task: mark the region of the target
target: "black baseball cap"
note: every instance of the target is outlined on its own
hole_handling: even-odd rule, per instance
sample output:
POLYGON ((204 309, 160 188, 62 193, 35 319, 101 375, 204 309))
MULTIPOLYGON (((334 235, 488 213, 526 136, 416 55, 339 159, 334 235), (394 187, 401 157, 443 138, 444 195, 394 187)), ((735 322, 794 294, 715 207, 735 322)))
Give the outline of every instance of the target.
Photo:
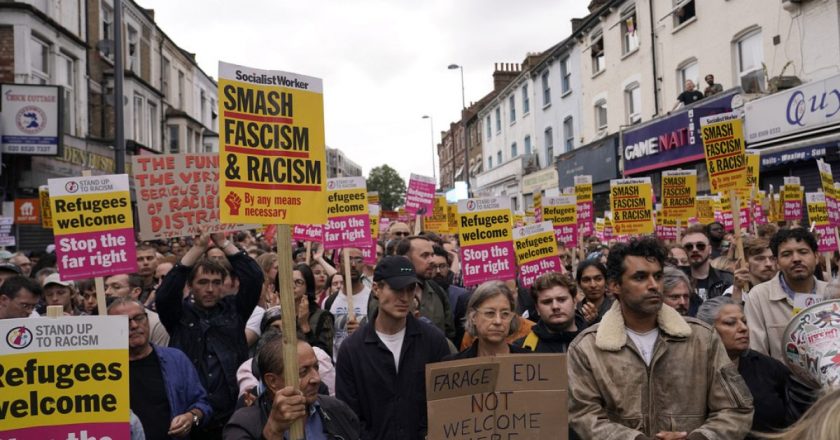
POLYGON ((384 281, 392 288, 398 290, 402 290, 413 284, 421 284, 417 276, 413 265, 408 258, 401 256, 386 256, 375 267, 373 279, 375 282, 384 281))
POLYGON ((16 265, 12 263, 0 263, 0 271, 3 271, 12 272, 18 275, 21 275, 21 269, 16 265))

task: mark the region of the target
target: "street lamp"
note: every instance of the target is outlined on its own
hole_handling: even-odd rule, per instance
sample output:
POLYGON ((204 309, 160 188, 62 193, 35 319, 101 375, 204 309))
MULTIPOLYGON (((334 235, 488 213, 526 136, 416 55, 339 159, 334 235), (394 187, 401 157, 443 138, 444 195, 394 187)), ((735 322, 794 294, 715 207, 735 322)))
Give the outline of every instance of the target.
POLYGON ((462 101, 461 124, 462 124, 464 153, 465 162, 464 165, 464 180, 466 184, 467 192, 467 196, 470 197, 469 167, 469 148, 467 144, 467 131, 465 119, 465 111, 466 109, 465 102, 464 79, 463 66, 456 64, 450 64, 447 68, 450 70, 459 69, 461 76, 462 101))
POLYGON ((433 120, 432 116, 428 115, 423 115, 421 119, 429 119, 430 123, 430 136, 432 148, 432 158, 433 178, 437 186, 436 168, 435 165, 435 157, 436 153, 435 148, 434 130, 433 125, 433 120))

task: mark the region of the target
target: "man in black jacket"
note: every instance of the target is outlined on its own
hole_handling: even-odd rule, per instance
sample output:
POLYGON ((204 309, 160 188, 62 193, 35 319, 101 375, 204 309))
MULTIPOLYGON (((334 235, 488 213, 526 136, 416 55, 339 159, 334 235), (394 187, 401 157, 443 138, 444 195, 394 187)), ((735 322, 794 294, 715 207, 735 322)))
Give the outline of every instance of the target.
POLYGON ((204 232, 175 267, 166 275, 157 291, 155 303, 161 321, 170 335, 170 346, 182 350, 197 368, 201 381, 207 392, 214 414, 203 432, 197 433, 204 439, 221 439, 222 428, 233 412, 238 394, 236 370, 248 357, 244 328, 260 297, 263 280, 263 272, 254 260, 235 246, 220 233, 210 235, 204 232), (223 283, 228 274, 224 267, 209 259, 200 259, 207 249, 210 238, 224 252, 240 282, 239 293, 222 297, 223 283), (183 292, 185 285, 189 288, 191 299, 183 300, 183 292))
POLYGON ((704 227, 700 225, 695 225, 688 228, 682 239, 681 243, 688 254, 690 265, 690 276, 696 288, 695 294, 691 297, 688 315, 694 317, 701 303, 707 299, 722 295, 734 282, 733 274, 727 271, 718 270, 711 267, 710 259, 712 251, 710 240, 704 227))
POLYGON ((557 272, 549 272, 538 277, 531 289, 539 319, 527 336, 516 341, 513 345, 525 348, 535 352, 546 353, 562 353, 567 351, 568 346, 574 339, 587 325, 582 315, 576 312, 576 284, 569 277, 557 272))
POLYGON ((412 264, 406 257, 390 256, 382 259, 375 268, 372 294, 378 298, 378 310, 341 345, 336 366, 336 396, 349 405, 359 417, 362 427, 362 438, 366 440, 424 440, 427 430, 425 380, 425 365, 440 360, 450 352, 445 336, 436 327, 414 318, 410 312, 412 302, 420 284, 412 264))
POLYGON ((252 406, 238 409, 224 429, 224 440, 280 439, 289 437, 287 431, 295 420, 303 419, 305 438, 356 440, 360 439, 360 428, 358 418, 344 402, 326 395, 318 394, 320 379, 318 371, 318 361, 312 347, 299 336, 297 351, 299 378, 299 391, 286 384, 284 379, 283 340, 279 335, 266 342, 259 350, 255 359, 257 367, 255 372, 265 387, 265 391, 252 406))

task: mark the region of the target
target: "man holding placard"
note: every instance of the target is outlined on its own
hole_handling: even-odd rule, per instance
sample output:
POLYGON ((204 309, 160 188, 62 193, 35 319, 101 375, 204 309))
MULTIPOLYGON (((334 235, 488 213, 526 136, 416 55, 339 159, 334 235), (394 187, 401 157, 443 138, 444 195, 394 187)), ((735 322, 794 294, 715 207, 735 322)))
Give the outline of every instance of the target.
POLYGON ((264 276, 262 271, 255 261, 225 238, 222 233, 207 234, 203 233, 175 267, 166 275, 157 291, 155 303, 161 320, 171 337, 170 346, 181 349, 198 369, 203 385, 207 390, 214 415, 201 434, 203 438, 220 438, 222 428, 233 412, 238 394, 236 375, 237 368, 248 358, 245 326, 260 297, 264 276), (207 249, 211 238, 215 245, 224 252, 240 282, 239 293, 222 297, 223 281, 228 276, 227 269, 210 259, 200 259, 207 249), (182 299, 185 285, 189 288, 193 302, 182 299))

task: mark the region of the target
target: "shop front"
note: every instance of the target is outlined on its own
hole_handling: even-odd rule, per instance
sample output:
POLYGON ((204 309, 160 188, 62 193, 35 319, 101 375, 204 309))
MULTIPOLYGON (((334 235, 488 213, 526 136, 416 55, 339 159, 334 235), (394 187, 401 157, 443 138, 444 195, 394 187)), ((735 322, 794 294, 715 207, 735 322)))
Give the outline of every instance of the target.
POLYGON ((563 154, 555 159, 560 189, 574 187, 574 177, 581 175, 591 175, 593 186, 593 202, 596 216, 603 216, 603 212, 609 209, 609 180, 619 178, 618 159, 618 135, 611 135, 604 138, 563 154))

